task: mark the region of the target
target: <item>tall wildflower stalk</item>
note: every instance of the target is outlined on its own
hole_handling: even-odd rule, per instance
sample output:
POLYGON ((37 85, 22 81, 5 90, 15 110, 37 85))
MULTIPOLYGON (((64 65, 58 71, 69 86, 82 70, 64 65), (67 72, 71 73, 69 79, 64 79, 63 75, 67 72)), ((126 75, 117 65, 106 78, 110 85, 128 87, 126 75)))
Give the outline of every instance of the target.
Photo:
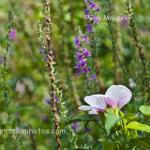
MULTIPOLYGON (((7 115, 8 118, 7 119, 6 118, 7 122, 4 127, 4 129, 7 129, 7 124, 9 127, 13 127, 13 124, 12 119, 17 120, 16 118, 13 118, 13 115, 11 107, 11 103, 9 95, 8 87, 7 83, 8 69, 7 65, 9 53, 11 49, 11 45, 12 41, 16 39, 16 29, 13 28, 13 21, 14 15, 12 11, 9 11, 8 14, 8 19, 7 34, 5 38, 4 43, 2 42, 1 44, 4 55, 2 71, 2 84, 3 98, 4 110, 7 115)), ((19 137, 13 134, 14 135, 11 135, 7 136, 7 142, 4 142, 4 145, 5 149, 8 149, 8 147, 15 147, 13 148, 18 149, 19 145, 21 142, 19 141, 19 137), (9 146, 7 143, 10 139, 12 143, 9 146)), ((2 125, 1 127, 3 128, 2 125)), ((6 138, 5 135, 4 137, 6 138)), ((3 113, 3 110, 2 111, 3 113)))
POLYGON ((139 36, 138 34, 136 25, 134 17, 133 8, 133 4, 134 0, 132 2, 129 0, 127 0, 127 4, 126 2, 128 14, 130 18, 130 21, 129 25, 131 29, 133 38, 135 42, 135 45, 138 50, 139 57, 142 63, 143 68, 143 72, 146 73, 146 66, 144 53, 143 50, 144 52, 143 46, 140 41, 139 36))
POLYGON ((48 72, 49 76, 50 84, 49 88, 50 92, 49 91, 51 103, 51 109, 53 113, 54 127, 56 132, 55 133, 56 141, 57 145, 57 149, 60 150, 61 150, 61 141, 59 131, 58 133, 60 127, 59 124, 59 117, 57 105, 58 93, 57 82, 56 77, 55 66, 54 53, 52 43, 52 30, 51 23, 52 25, 51 16, 51 11, 50 7, 51 1, 49 0, 45 0, 44 9, 44 21, 42 22, 42 26, 40 28, 42 31, 39 33, 43 32, 44 36, 42 40, 41 38, 42 46, 41 53, 44 54, 45 59, 48 72))
POLYGON ((146 78, 147 74, 148 76, 148 71, 147 60, 144 54, 144 47, 141 42, 139 34, 137 28, 135 20, 135 16, 133 11, 134 5, 134 0, 127 0, 127 2, 126 2, 128 14, 130 18, 129 27, 131 28, 133 40, 134 40, 136 49, 138 50, 138 54, 141 64, 141 73, 140 75, 140 70, 138 70, 140 68, 137 68, 137 71, 139 74, 139 79, 138 79, 140 83, 138 85, 142 84, 141 85, 140 87, 139 85, 140 90, 144 91, 145 89, 145 92, 142 92, 142 94, 143 102, 140 101, 139 105, 150 98, 150 93, 149 95, 150 88, 150 84, 149 79, 146 78), (145 100, 144 98, 145 96, 145 100), (148 94, 145 94, 146 93, 148 94))
POLYGON ((3 89, 4 93, 3 91, 4 95, 4 98, 5 108, 8 113, 8 104, 9 100, 8 95, 8 91, 6 83, 6 73, 7 73, 6 69, 7 65, 7 60, 8 54, 10 47, 11 37, 10 33, 11 35, 12 23, 13 19, 13 15, 11 11, 9 11, 8 18, 8 23, 9 21, 8 27, 8 31, 6 39, 7 42, 5 48, 4 57, 3 72, 3 89))
POLYGON ((95 55, 92 52, 96 51, 97 47, 95 46, 96 44, 95 34, 94 30, 94 26, 98 24, 100 22, 100 18, 98 15, 98 14, 100 11, 100 9, 98 5, 92 0, 84 0, 85 6, 84 14, 84 18, 86 21, 86 32, 87 33, 83 34, 79 27, 78 32, 78 36, 75 37, 74 40, 75 45, 77 50, 75 55, 76 61, 76 65, 75 67, 77 75, 79 76, 83 75, 85 78, 86 84, 86 89, 89 94, 94 92, 95 90, 97 91, 99 90, 96 85, 97 83, 101 83, 100 82, 96 77, 97 70, 96 69, 96 63, 92 57, 92 55, 95 55))

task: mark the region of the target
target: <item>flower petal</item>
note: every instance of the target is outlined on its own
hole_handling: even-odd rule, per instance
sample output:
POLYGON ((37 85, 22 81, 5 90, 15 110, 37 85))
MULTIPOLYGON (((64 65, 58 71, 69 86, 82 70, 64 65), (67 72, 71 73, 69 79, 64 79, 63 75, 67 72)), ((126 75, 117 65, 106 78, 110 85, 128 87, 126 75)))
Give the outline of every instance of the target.
POLYGON ((110 97, 113 101, 116 106, 116 103, 119 107, 120 108, 121 108, 131 100, 132 94, 130 90, 126 87, 122 85, 111 85, 113 86, 109 87, 105 94, 106 96, 110 97))
POLYGON ((116 108, 118 104, 119 103, 115 100, 109 97, 106 99, 107 106, 108 105, 112 107, 112 108, 116 108))
POLYGON ((93 110, 89 111, 89 114, 96 115, 94 114, 98 114, 98 113, 96 109, 91 109, 93 110))
POLYGON ((81 106, 77 109, 84 110, 92 110, 92 107, 91 106, 83 105, 81 106))
POLYGON ((97 94, 97 95, 86 96, 84 99, 87 104, 88 104, 97 110, 100 110, 101 111, 106 109, 106 104, 107 106, 106 102, 106 98, 108 98, 104 95, 97 94))

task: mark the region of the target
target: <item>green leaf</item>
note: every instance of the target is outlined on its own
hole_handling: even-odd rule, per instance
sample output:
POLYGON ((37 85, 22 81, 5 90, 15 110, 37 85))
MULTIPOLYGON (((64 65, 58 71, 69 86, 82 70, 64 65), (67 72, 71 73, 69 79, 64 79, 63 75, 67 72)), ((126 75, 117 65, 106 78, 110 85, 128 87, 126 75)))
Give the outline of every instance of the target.
POLYGON ((127 126, 128 129, 139 130, 139 131, 150 132, 150 126, 143 124, 140 123, 136 121, 132 121, 134 122, 130 122, 127 126))
POLYGON ((120 121, 120 117, 115 115, 113 111, 110 109, 109 109, 105 115, 106 117, 105 126, 106 132, 107 130, 107 135, 109 135, 113 126, 118 122, 119 119, 120 121))
POLYGON ((139 110, 142 111, 140 112, 147 116, 150 116, 150 106, 146 106, 142 105, 144 106, 140 106, 139 110))
POLYGON ((139 116, 135 114, 127 113, 129 114, 123 115, 125 116, 121 118, 124 119, 128 120, 126 121, 128 122, 135 121, 136 119, 136 122, 139 118, 139 116))

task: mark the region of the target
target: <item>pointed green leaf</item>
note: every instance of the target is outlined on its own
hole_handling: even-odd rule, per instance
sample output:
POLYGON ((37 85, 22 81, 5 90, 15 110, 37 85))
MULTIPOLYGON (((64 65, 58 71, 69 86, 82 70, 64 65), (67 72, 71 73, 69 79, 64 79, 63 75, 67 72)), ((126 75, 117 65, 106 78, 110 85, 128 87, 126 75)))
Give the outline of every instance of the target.
POLYGON ((105 128, 107 132, 107 135, 109 135, 113 126, 118 122, 119 119, 120 121, 120 117, 115 115, 113 111, 110 109, 110 111, 109 109, 105 115, 106 116, 105 127, 105 128))
POLYGON ((130 122, 127 126, 128 129, 139 130, 139 131, 150 132, 150 126, 143 124, 140 123, 136 121, 132 121, 134 122, 130 122))
POLYGON ((139 110, 142 111, 140 112, 147 116, 150 116, 150 106, 146 106, 142 105, 144 106, 140 106, 139 110))

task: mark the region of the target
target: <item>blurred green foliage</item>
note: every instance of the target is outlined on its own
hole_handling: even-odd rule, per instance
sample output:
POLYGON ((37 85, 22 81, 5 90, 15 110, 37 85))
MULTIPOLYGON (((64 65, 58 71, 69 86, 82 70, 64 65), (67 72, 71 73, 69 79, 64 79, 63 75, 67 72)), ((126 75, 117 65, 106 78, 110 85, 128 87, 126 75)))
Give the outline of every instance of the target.
MULTIPOLYGON (((15 128, 28 128, 30 124, 32 128, 36 128, 53 129, 52 119, 49 106, 45 104, 45 99, 49 97, 48 90, 48 76, 46 70, 44 61, 40 53, 40 43, 38 39, 38 22, 43 16, 43 5, 42 0, 0 0, 0 52, 0 56, 4 56, 5 46, 5 38, 7 34, 8 20, 8 11, 11 10, 14 15, 13 26, 17 31, 17 38, 11 43, 11 47, 9 51, 9 56, 7 62, 7 84, 10 102, 10 107, 9 105, 11 117, 4 111, 3 95, 2 84, 0 84, 0 124, 1 128, 9 128, 11 124, 15 128)), ((66 104, 68 119, 80 114, 77 107, 83 102, 83 98, 87 95, 85 77, 77 77, 75 73, 75 55, 76 49, 73 42, 74 37, 77 36, 77 31, 79 26, 83 33, 87 30, 85 29, 84 10, 85 6, 82 0, 75 1, 69 0, 52 0, 52 28, 53 42, 55 57, 57 74, 63 94, 63 98, 66 104)), ((129 79, 132 79, 136 83, 136 87, 132 87, 133 95, 132 105, 127 105, 127 110, 132 113, 137 113, 139 106, 144 104, 148 104, 150 99, 150 95, 148 90, 150 86, 150 66, 149 62, 150 58, 150 19, 149 15, 150 5, 149 0, 136 0, 134 8, 136 24, 141 41, 144 47, 144 52, 146 59, 147 74, 143 74, 140 59, 132 38, 131 31, 127 26, 122 26, 120 22, 113 25, 118 29, 119 41, 119 48, 123 53, 123 63, 119 66, 122 71, 121 79, 119 83, 129 86, 129 79), (146 83, 142 82, 146 79, 146 83)), ((113 48, 112 38, 107 21, 103 19, 107 11, 107 0, 96 1, 101 8, 100 18, 102 18, 101 23, 96 26, 95 30, 96 44, 95 48, 91 49, 93 58, 97 65, 97 77, 100 89, 92 93, 104 93, 108 86, 117 82, 115 76, 115 66, 113 58, 114 53, 113 48)), ((78 148, 88 146, 84 149, 93 149, 98 150, 102 148, 102 147, 107 150, 112 143, 106 140, 107 136, 105 130, 101 128, 101 123, 89 122, 88 126, 91 128, 91 134, 84 134, 82 129, 77 136, 78 138, 77 142, 78 148)), ((33 149, 31 136, 23 136, 17 137, 17 142, 13 143, 11 138, 4 137, 0 134, 0 150, 5 150, 17 149, 13 146, 18 144, 21 150, 29 149, 33 149)), ((54 135, 39 134, 35 136, 37 148, 39 150, 56 149, 54 142, 54 135)), ((127 14, 126 0, 112 0, 113 16, 126 16, 127 14)), ((71 145, 71 135, 69 124, 66 129, 66 133, 61 136, 63 143, 63 147, 70 150, 73 149, 71 145)), ((0 83, 2 83, 2 62, 1 65, 0 83)), ((84 124, 80 123, 80 128, 84 129, 84 124)))

